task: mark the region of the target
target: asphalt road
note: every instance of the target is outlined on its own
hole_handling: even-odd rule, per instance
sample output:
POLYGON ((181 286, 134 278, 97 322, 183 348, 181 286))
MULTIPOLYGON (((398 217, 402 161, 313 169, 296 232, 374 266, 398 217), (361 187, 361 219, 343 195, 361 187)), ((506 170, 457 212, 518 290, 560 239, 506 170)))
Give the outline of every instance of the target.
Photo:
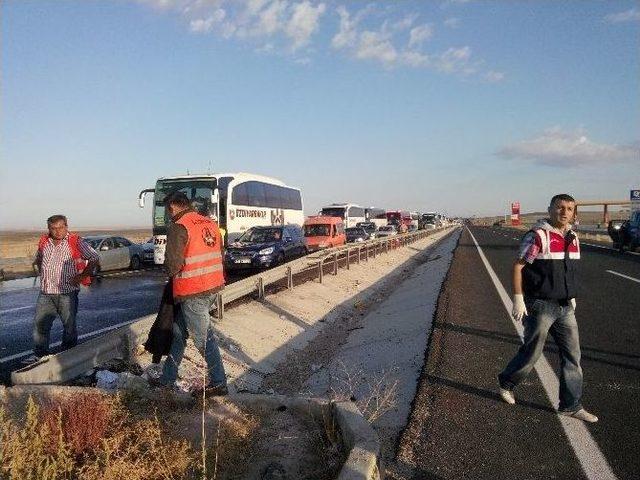
MULTIPOLYGON (((576 311, 581 335, 582 363, 585 378, 583 404, 601 418, 599 423, 585 426, 593 441, 589 446, 572 446, 556 412, 557 398, 548 399, 537 373, 533 372, 516 391, 517 403, 514 407, 501 402, 496 393, 496 376, 517 350, 520 339, 469 234, 464 231, 441 294, 425 363, 410 419, 399 445, 399 460, 413 466, 416 479, 443 478, 501 478, 506 479, 573 478, 604 478, 600 475, 587 476, 576 452, 582 448, 587 462, 601 455, 617 478, 640 478, 640 457, 637 453, 640 440, 640 258, 591 247, 584 247, 580 268, 582 283, 576 311)), ((502 284, 510 294, 510 271, 519 240, 517 234, 508 229, 471 227, 472 232, 502 284)), ((554 369, 558 369, 557 350, 551 339, 544 354, 554 369)))

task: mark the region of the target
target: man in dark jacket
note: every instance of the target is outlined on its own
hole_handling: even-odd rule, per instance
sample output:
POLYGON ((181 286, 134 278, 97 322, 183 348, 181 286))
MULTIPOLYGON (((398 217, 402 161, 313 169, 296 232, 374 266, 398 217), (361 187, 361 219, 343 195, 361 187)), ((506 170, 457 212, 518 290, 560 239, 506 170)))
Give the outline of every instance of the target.
POLYGON ((580 258, 580 247, 578 239, 570 227, 575 215, 575 200, 566 193, 552 197, 548 211, 550 218, 540 222, 524 236, 512 273, 514 296, 512 314, 515 320, 524 322, 524 342, 515 356, 498 377, 500 386, 499 394, 506 403, 515 404, 513 389, 528 375, 542 353, 547 336, 550 332, 558 347, 561 360, 559 413, 592 423, 598 421, 597 417, 584 409, 581 404, 583 377, 580 361, 581 356, 577 321, 575 315, 577 287, 576 263, 580 258))

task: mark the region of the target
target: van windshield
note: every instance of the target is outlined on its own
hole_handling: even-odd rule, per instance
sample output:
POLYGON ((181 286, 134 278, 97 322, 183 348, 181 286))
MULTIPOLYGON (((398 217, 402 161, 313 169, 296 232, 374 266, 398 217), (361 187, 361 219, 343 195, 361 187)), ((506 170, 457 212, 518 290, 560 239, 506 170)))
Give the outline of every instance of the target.
POLYGON ((313 225, 304 225, 304 233, 305 237, 324 236, 329 236, 330 232, 330 225, 324 224, 317 224, 313 225))

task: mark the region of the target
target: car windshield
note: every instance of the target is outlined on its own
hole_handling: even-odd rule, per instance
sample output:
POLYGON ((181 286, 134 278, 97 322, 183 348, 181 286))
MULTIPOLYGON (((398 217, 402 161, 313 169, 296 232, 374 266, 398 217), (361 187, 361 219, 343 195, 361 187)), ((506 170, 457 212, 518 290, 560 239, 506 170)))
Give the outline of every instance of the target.
POLYGON ((304 225, 304 233, 305 237, 325 236, 329 236, 330 229, 330 225, 324 224, 316 224, 312 225, 304 225))
POLYGON ((384 231, 393 231, 393 227, 391 226, 383 226, 379 228, 381 229, 379 230, 384 231))
POLYGON ((282 238, 282 228, 251 228, 248 230, 238 238, 237 242, 244 243, 263 243, 277 241, 282 238))
POLYGON ((103 239, 101 238, 95 238, 91 239, 89 238, 84 239, 88 242, 91 247, 95 249, 98 248, 103 239))
POLYGON ((355 228, 351 227, 353 228, 347 228, 345 231, 347 235, 361 235, 363 232, 361 228, 355 228))

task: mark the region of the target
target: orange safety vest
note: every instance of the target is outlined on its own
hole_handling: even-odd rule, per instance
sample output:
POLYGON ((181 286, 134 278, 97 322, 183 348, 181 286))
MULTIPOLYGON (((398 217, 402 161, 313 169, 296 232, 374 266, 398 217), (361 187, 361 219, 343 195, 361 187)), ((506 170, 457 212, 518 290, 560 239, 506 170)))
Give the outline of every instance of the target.
MULTIPOLYGON (((80 238, 77 234, 69 233, 67 238, 71 253, 73 259, 78 273, 82 273, 89 262, 83 258, 78 244, 80 238)), ((49 235, 42 235, 38 244, 38 250, 41 255, 49 239, 49 235)), ((91 283, 91 276, 87 276, 81 280, 81 284, 88 287, 91 283)))
POLYGON ((224 280, 221 249, 221 238, 219 228, 214 221, 195 212, 188 212, 175 222, 185 227, 188 237, 184 252, 184 265, 181 270, 173 279, 173 297, 179 297, 193 295, 224 286, 224 280))

